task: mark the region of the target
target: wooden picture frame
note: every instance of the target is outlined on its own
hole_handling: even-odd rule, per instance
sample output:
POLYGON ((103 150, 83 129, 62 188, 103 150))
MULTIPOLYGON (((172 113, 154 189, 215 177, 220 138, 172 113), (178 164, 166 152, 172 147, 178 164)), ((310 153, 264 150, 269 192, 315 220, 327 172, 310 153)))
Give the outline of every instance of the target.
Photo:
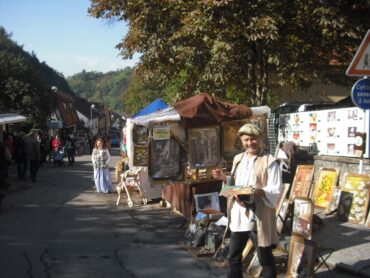
POLYGON ((284 187, 282 191, 280 197, 279 195, 279 199, 275 207, 276 217, 280 211, 281 207, 282 206, 284 201, 287 197, 287 194, 290 188, 290 184, 288 183, 284 183, 283 186, 284 187))
POLYGON ((290 204, 290 203, 289 199, 284 199, 281 206, 279 211, 277 214, 277 230, 279 234, 281 234, 284 226, 285 220, 286 219, 290 204))
POLYGON ((133 166, 148 166, 149 160, 149 151, 147 147, 145 146, 134 146, 133 149, 133 166))
POLYGON ((365 222, 365 226, 370 227, 370 212, 369 210, 366 221, 365 222))
POLYGON ((188 129, 189 155, 189 160, 190 168, 195 169, 209 168, 218 166, 220 163, 220 150, 219 129, 216 125, 211 127, 195 128, 188 129))
POLYGON ((150 144, 150 149, 149 172, 149 176, 154 179, 173 179, 177 178, 182 174, 180 152, 180 146, 177 141, 173 138, 167 140, 152 140, 150 144))
POLYGON ((327 209, 327 213, 328 211, 329 213, 337 209, 338 207, 340 195, 341 194, 341 190, 337 185, 334 189, 332 196, 332 198, 327 209))
POLYGON ((366 220, 367 211, 368 211, 369 198, 369 194, 370 176, 365 174, 347 173, 344 178, 343 191, 349 192, 353 193, 353 198, 350 210, 348 217, 348 221, 352 223, 364 224, 366 220))
POLYGON ((353 198, 353 193, 351 192, 341 191, 337 209, 337 215, 340 220, 347 222, 349 217, 349 214, 351 209, 353 198))
POLYGON ((322 168, 319 173, 319 176, 315 185, 315 188, 312 196, 313 202, 314 200, 315 207, 322 208, 326 210, 328 208, 332 198, 333 191, 336 186, 338 178, 338 172, 336 169, 328 168, 322 168))
POLYGON ((314 170, 314 165, 298 165, 296 171, 292 185, 292 186, 289 199, 293 201, 295 197, 301 197, 308 198, 310 195, 312 181, 314 170))
POLYGON ((145 126, 139 125, 135 125, 132 130, 133 142, 135 145, 139 145, 144 146, 142 145, 147 145, 149 141, 149 128, 145 126))
POLYGON ((294 199, 294 204, 292 224, 292 234, 298 236, 308 239, 310 239, 312 235, 312 225, 314 209, 314 205, 311 199, 298 197, 294 199))
POLYGON ((315 262, 317 251, 317 246, 316 242, 297 236, 292 236, 290 243, 288 263, 286 274, 286 278, 307 277, 314 277, 314 270, 315 262))
POLYGON ((251 121, 249 119, 245 119, 243 120, 238 120, 222 122, 221 125, 222 137, 222 158, 230 164, 234 161, 233 160, 234 156, 245 151, 245 150, 242 146, 239 136, 238 132, 241 126, 251 121))

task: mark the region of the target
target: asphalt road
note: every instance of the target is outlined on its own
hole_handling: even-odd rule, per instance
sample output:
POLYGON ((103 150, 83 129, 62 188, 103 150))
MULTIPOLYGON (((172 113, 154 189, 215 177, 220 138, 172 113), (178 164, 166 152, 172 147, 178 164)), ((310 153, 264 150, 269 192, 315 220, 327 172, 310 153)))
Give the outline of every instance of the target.
MULTIPOLYGON (((128 208, 127 203, 121 203, 118 207, 115 205, 117 194, 97 194, 93 188, 92 169, 89 156, 78 156, 74 167, 56 167, 49 163, 44 164, 40 169, 37 183, 16 181, 15 172, 11 170, 10 176, 12 185, 3 202, 0 214, 0 278, 23 278, 92 277, 151 277, 226 277, 226 268, 212 267, 204 260, 195 258, 183 247, 185 219, 159 206, 157 201, 144 206, 136 198, 134 208, 128 208)), ((112 150, 112 180, 114 177, 114 165, 118 158, 118 150, 112 150)))

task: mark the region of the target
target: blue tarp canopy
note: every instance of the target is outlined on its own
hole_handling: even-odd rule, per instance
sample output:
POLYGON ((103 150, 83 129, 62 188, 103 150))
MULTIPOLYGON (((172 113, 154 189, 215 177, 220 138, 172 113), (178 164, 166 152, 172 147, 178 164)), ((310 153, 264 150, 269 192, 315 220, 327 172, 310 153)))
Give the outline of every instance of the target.
POLYGON ((168 107, 168 105, 161 100, 159 99, 157 99, 142 109, 137 113, 132 116, 132 118, 138 117, 139 116, 143 116, 157 111, 160 110, 164 109, 168 107))

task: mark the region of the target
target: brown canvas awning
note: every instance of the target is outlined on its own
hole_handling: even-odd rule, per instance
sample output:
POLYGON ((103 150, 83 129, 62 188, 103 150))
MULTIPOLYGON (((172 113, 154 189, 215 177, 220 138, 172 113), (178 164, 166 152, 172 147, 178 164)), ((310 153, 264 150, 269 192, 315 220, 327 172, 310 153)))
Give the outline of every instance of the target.
POLYGON ((209 125, 219 124, 224 121, 244 119, 249 117, 253 114, 250 108, 244 105, 233 104, 217 100, 205 92, 200 94, 178 102, 174 106, 176 110, 179 114, 185 128, 198 127, 209 125))

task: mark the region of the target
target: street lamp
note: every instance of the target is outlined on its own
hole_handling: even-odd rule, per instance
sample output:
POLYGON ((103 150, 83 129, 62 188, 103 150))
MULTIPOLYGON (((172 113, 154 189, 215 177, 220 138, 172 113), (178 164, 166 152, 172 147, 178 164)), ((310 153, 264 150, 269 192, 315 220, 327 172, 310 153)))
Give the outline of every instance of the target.
POLYGON ((92 116, 92 112, 94 108, 95 110, 95 106, 93 103, 90 108, 90 127, 91 131, 93 134, 94 136, 93 129, 92 116))

